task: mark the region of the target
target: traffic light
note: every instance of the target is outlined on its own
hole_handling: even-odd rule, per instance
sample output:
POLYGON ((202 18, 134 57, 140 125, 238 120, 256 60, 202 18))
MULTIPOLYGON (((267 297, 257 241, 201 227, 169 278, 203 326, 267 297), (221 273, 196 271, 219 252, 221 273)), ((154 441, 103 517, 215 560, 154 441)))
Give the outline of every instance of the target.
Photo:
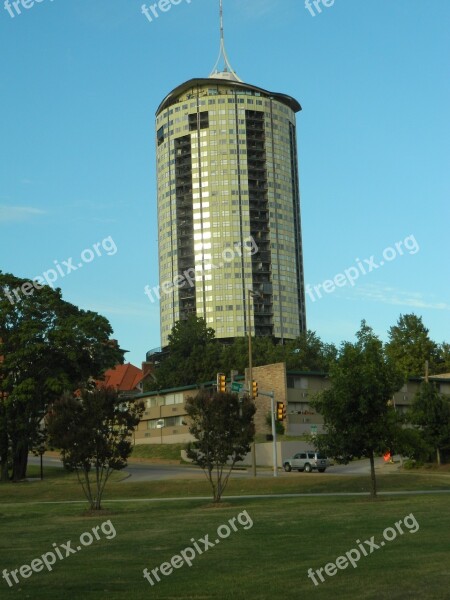
POLYGON ((276 417, 277 421, 282 421, 285 419, 286 415, 285 407, 283 402, 277 402, 277 404, 276 417))
POLYGON ((252 382, 251 395, 252 399, 255 399, 258 395, 258 385, 256 381, 254 379, 252 382))
POLYGON ((217 376, 217 391, 220 392, 226 392, 226 375, 222 373, 218 373, 217 376))

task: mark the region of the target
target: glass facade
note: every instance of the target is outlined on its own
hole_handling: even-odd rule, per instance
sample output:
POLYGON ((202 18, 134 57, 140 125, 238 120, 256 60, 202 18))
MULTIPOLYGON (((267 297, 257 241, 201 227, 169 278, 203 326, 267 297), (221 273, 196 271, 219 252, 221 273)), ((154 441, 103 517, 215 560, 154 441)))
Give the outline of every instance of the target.
POLYGON ((238 82, 202 79, 187 82, 172 92, 159 107, 156 118, 161 334, 163 348, 168 342, 168 336, 175 322, 192 314, 205 318, 207 324, 215 329, 216 337, 224 339, 245 336, 250 316, 253 334, 272 336, 280 340, 296 338, 306 327, 296 137, 296 112, 301 109, 295 99, 238 82), (260 294, 253 298, 249 316, 247 288, 260 294))

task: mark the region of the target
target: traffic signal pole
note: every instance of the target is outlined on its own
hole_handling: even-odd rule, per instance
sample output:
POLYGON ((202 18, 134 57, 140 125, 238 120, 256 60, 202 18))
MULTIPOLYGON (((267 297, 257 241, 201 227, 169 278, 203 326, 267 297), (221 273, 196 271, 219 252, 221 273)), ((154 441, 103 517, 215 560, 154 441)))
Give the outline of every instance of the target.
MULTIPOLYGON (((253 378, 252 375, 252 344, 251 321, 251 316, 250 312, 251 300, 252 297, 255 293, 250 289, 248 289, 248 352, 249 356, 248 383, 248 388, 250 396, 252 395, 252 390, 251 392, 253 378)), ((256 464, 256 446, 254 440, 251 445, 252 469, 252 473, 253 477, 257 477, 256 464)))
POLYGON ((271 424, 272 428, 273 446, 273 467, 274 477, 278 477, 277 454, 277 438, 276 433, 275 414, 275 410, 274 391, 271 394, 271 424))

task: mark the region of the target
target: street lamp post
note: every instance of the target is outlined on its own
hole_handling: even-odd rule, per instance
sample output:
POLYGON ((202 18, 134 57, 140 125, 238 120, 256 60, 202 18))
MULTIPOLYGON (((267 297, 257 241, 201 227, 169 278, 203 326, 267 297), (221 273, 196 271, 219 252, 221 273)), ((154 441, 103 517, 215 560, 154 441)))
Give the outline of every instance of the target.
MULTIPOLYGON (((260 295, 249 288, 248 290, 248 348, 249 356, 248 383, 247 387, 249 391, 250 397, 252 394, 252 383, 253 379, 252 374, 252 344, 251 321, 251 298, 260 295)), ((256 469, 256 450, 255 441, 253 441, 251 446, 252 464, 252 473, 255 478, 257 474, 256 469)))

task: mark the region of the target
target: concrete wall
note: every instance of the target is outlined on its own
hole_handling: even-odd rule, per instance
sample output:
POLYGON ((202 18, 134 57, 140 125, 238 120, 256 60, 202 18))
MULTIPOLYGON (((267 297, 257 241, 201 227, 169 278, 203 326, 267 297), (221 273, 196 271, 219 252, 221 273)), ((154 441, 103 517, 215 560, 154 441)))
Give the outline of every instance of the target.
MULTIPOLYGON (((292 456, 298 452, 306 450, 314 449, 313 445, 307 442, 294 442, 277 442, 277 458, 278 466, 282 468, 283 460, 292 456)), ((256 462, 257 466, 273 466, 273 442, 262 443, 256 444, 256 462)), ((252 462, 251 455, 249 452, 242 462, 236 464, 250 466, 252 462)))
MULTIPOLYGON (((314 447, 310 443, 304 442, 277 442, 277 458, 278 465, 281 469, 284 459, 289 458, 298 452, 308 450, 314 450, 314 447)), ((273 443, 271 442, 256 444, 256 465, 262 467, 269 467, 273 466, 273 443)), ((243 461, 236 463, 237 466, 250 466, 252 462, 251 453, 248 453, 243 461)), ((188 461, 185 451, 181 451, 181 456, 183 460, 188 461)))

